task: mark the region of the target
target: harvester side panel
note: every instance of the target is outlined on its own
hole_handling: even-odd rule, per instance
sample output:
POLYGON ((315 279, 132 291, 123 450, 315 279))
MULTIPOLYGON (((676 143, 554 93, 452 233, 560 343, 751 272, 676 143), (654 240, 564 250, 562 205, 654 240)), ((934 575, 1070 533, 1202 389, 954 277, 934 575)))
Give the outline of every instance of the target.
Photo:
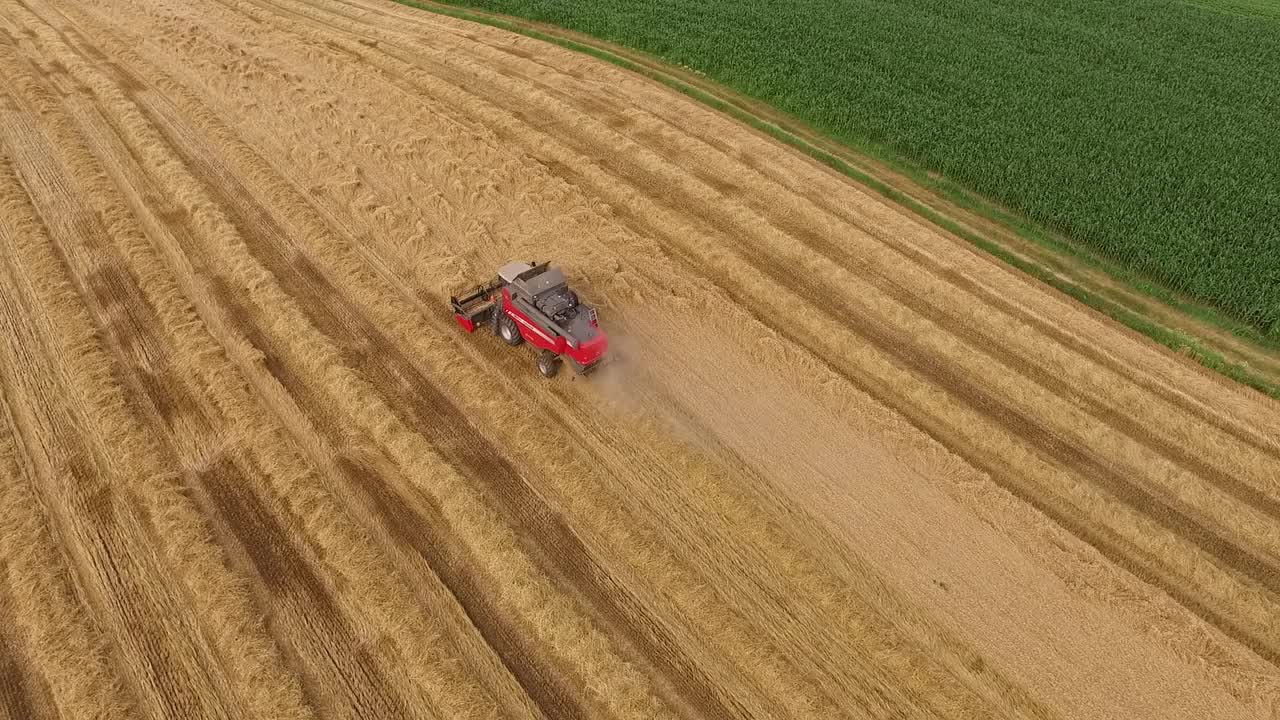
POLYGON ((565 348, 565 339, 557 335, 543 326, 521 308, 512 298, 508 288, 504 288, 502 299, 502 311, 515 321, 526 341, 539 348, 549 350, 558 354, 563 353, 565 348))

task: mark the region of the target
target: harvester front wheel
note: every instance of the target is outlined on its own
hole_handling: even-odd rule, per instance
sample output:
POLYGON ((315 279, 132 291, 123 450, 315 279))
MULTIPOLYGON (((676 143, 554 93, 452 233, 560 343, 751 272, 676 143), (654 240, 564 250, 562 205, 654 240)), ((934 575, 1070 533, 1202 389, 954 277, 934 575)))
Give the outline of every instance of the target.
POLYGON ((558 372, 560 367, 561 361, 558 355, 548 350, 543 350, 539 353, 538 362, 538 368, 541 374, 547 378, 553 378, 558 372))
POLYGON ((518 327, 515 322, 511 317, 503 313, 499 319, 499 334, 506 343, 511 346, 516 346, 522 343, 524 339, 520 332, 518 327))

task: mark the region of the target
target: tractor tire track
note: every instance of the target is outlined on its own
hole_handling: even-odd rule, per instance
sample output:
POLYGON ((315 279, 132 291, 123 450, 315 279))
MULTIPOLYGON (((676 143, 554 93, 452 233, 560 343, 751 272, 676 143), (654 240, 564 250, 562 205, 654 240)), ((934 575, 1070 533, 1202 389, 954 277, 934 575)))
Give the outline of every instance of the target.
POLYGON ((292 534, 279 523, 278 514, 244 491, 249 478, 231 461, 223 457, 198 475, 197 481, 239 543, 268 594, 263 603, 273 608, 272 614, 287 614, 307 620, 286 623, 291 629, 303 628, 303 633, 291 633, 289 655, 305 669, 307 694, 316 711, 326 716, 360 718, 369 717, 404 718, 417 716, 378 672, 376 664, 330 598, 330 594, 291 541, 292 534))
MULTIPOLYGON (((22 667, 28 660, 15 644, 9 630, 14 625, 5 599, 0 596, 0 622, 4 622, 5 627, 0 629, 0 714, 12 720, 36 720, 52 716, 44 702, 36 698, 47 693, 47 687, 39 683, 40 677, 29 677, 22 667)), ((0 573, 5 573, 8 569, 0 564, 0 573)))

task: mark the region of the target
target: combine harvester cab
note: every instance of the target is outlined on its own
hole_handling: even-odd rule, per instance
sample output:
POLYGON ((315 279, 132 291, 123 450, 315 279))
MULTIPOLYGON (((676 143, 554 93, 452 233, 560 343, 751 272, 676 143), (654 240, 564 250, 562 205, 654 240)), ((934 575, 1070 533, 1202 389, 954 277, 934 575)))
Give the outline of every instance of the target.
POLYGON ((511 262, 499 269, 497 279, 463 298, 451 297, 450 301, 457 323, 468 333, 487 324, 507 345, 515 346, 527 342, 538 349, 538 369, 546 377, 555 377, 563 360, 567 360, 578 376, 603 366, 609 342, 606 333, 599 327, 596 308, 583 302, 568 285, 562 270, 547 263, 511 262))

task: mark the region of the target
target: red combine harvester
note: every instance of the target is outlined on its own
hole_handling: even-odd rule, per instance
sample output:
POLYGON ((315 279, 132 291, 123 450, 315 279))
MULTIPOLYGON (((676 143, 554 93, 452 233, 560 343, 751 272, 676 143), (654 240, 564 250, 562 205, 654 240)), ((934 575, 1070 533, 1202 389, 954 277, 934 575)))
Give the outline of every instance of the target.
POLYGON ((595 308, 580 301, 576 293, 569 288, 562 270, 545 263, 511 262, 499 269, 496 280, 465 297, 451 297, 450 302, 458 324, 469 334, 486 323, 509 345, 516 346, 526 341, 540 350, 537 361, 539 370, 547 378, 557 375, 563 357, 579 376, 602 366, 608 344, 607 336, 599 327, 595 308))

